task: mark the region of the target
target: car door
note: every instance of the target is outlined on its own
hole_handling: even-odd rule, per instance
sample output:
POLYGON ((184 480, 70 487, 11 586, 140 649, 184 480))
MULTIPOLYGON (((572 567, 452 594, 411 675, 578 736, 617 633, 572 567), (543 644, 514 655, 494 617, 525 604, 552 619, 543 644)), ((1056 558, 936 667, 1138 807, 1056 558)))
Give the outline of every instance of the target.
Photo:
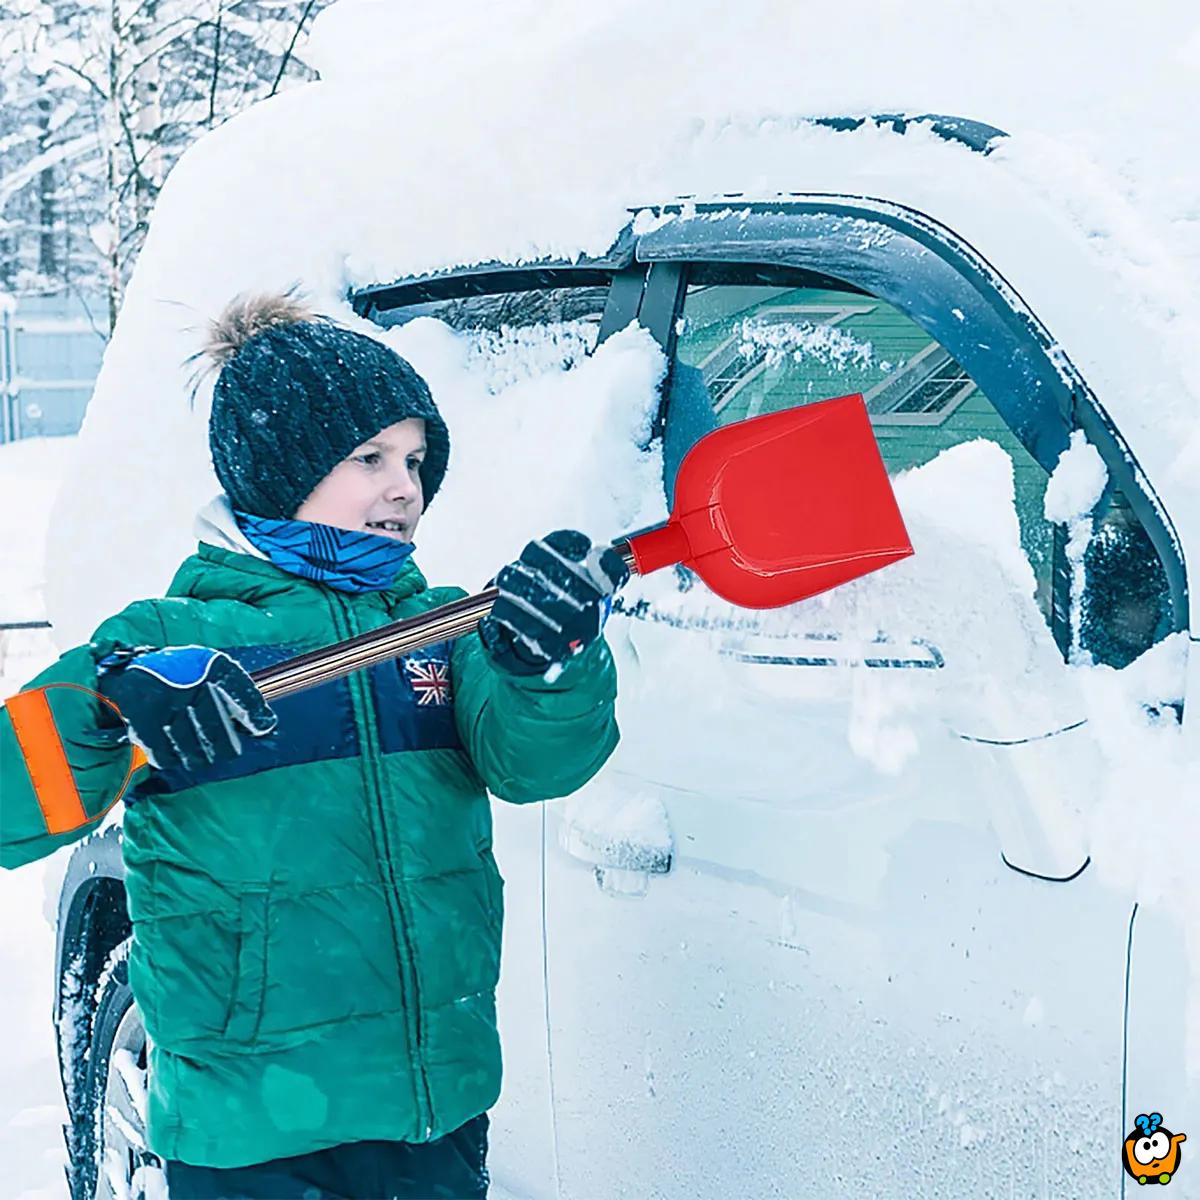
POLYGON ((641 316, 673 357, 662 419, 665 487, 694 437, 716 424, 848 392, 863 392, 918 552, 914 560, 822 599, 775 613, 749 614, 719 602, 685 571, 633 581, 608 627, 620 674, 621 744, 602 776, 546 815, 545 888, 551 1061, 560 1196, 1118 1195, 1128 904, 1090 873, 1078 799, 1096 770, 1096 751, 1063 659, 1084 653, 1119 666, 1179 624, 1178 564, 1161 561, 1165 538, 1094 413, 1073 412, 1060 377, 971 271, 869 214, 839 211, 827 201, 752 216, 716 212, 674 222, 643 239, 638 254, 652 264, 641 316), (1067 530, 1044 517, 1046 483, 1074 424, 1086 424, 1111 469, 1086 562, 1068 559, 1067 530), (1149 582, 1134 604, 1113 604, 1122 556, 1149 582))

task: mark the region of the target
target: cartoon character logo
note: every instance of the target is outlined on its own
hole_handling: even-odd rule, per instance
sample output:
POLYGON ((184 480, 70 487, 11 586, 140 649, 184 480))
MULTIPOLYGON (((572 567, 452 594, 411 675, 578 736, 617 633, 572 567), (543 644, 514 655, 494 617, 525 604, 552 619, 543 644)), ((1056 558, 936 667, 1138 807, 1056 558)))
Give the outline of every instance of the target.
POLYGON ((1187 1139, 1184 1133, 1174 1134, 1163 1126, 1161 1113, 1156 1113, 1138 1115, 1135 1121, 1135 1128, 1125 1139, 1122 1160, 1126 1172, 1140 1184, 1168 1184, 1178 1171, 1182 1156, 1180 1144, 1187 1139))

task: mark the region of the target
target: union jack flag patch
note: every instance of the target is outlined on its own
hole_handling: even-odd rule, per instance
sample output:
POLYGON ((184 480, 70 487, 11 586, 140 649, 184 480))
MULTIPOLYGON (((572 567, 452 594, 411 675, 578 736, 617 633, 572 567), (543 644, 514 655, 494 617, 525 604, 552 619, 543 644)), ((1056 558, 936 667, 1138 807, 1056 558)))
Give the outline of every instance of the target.
POLYGON ((452 691, 450 677, 450 666, 447 661, 432 659, 405 659, 403 663, 405 671, 419 706, 442 706, 450 704, 452 699, 452 691))

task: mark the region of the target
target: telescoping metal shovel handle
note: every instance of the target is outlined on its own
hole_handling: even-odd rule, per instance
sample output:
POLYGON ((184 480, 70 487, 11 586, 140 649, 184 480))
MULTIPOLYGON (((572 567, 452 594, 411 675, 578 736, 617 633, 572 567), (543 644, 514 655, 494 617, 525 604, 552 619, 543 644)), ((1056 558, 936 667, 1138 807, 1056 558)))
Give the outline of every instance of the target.
MULTIPOLYGON (((382 662, 409 654, 427 645, 464 636, 476 628, 482 619, 489 614, 500 590, 491 586, 483 591, 425 612, 303 654, 254 672, 251 677, 264 697, 269 700, 288 695, 382 662)), ((636 559, 627 542, 622 539, 613 545, 633 574, 637 571, 636 559)))
MULTIPOLYGON (((474 630, 490 611, 499 595, 499 588, 491 588, 424 612, 288 659, 251 673, 251 679, 267 701, 293 694, 371 666, 409 654, 427 645, 464 636, 474 630)), ((620 540, 611 547, 621 554, 632 574, 637 569, 635 557, 627 542, 620 540)), ((147 759, 139 747, 134 746, 131 773, 147 765, 147 759)))

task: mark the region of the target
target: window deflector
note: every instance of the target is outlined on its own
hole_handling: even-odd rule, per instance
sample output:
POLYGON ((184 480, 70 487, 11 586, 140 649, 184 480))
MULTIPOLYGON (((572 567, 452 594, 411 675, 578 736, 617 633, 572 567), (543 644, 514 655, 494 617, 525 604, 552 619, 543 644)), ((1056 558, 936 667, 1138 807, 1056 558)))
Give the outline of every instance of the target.
POLYGON ((1057 368, 1050 358, 1052 339, 1006 283, 958 236, 918 212, 887 202, 857 197, 821 196, 767 205, 696 205, 696 216, 678 216, 637 239, 636 258, 653 266, 643 307, 664 305, 664 297, 654 296, 654 267, 698 261, 798 268, 837 278, 896 306, 946 349, 986 394, 1016 437, 1045 469, 1052 472, 1073 428, 1081 428, 1103 456, 1112 479, 1149 536, 1167 574, 1172 630, 1187 628, 1186 576, 1178 539, 1149 484, 1104 410, 1073 366, 1056 349, 1057 368), (1009 347, 1008 354, 994 354, 996 345, 1009 347))

